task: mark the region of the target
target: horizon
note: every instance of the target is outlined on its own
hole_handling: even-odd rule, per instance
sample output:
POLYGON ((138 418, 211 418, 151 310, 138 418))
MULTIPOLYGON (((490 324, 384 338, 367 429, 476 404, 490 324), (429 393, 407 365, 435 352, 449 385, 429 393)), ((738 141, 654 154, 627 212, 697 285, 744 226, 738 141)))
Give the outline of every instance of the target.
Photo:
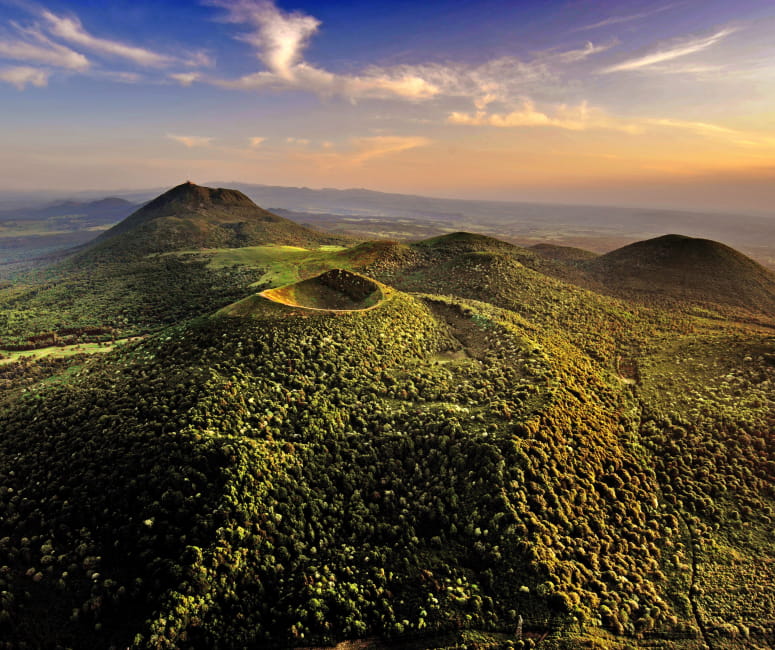
POLYGON ((1 193, 48 193, 129 192, 175 186, 178 178, 234 178, 229 182, 318 189, 356 189, 448 199, 772 215, 775 202, 775 136, 771 107, 775 98, 774 5, 762 0, 746 0, 731 6, 722 1, 635 2, 622 9, 620 3, 433 1, 418 7, 404 1, 380 7, 365 2, 337 3, 252 0, 152 3, 95 2, 0 0, 0 97, 4 105, 1 193))
MULTIPOLYGON (((70 201, 84 203, 110 199, 129 200, 125 197, 134 194, 147 194, 152 197, 141 201, 146 202, 179 186, 188 183, 213 189, 236 189, 237 184, 272 189, 308 191, 315 192, 362 192, 441 201, 546 206, 596 208, 611 210, 649 210, 700 215, 702 214, 751 217, 775 220, 775 212, 768 210, 762 211, 724 208, 614 203, 550 200, 497 199, 493 198, 468 198, 455 196, 386 191, 365 187, 314 187, 299 185, 276 185, 246 181, 212 181, 200 182, 188 180, 164 186, 125 188, 62 190, 50 188, 13 193, 0 189, 0 209, 4 209, 1 204, 7 202, 19 204, 13 207, 53 205, 70 201)), ((281 209, 285 206, 269 206, 263 205, 259 207, 281 209)))

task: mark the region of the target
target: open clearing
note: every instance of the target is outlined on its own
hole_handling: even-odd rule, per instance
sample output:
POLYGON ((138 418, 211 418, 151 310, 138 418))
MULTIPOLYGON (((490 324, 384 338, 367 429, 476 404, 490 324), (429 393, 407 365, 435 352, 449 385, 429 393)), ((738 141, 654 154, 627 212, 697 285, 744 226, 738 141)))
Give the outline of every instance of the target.
POLYGON ((109 343, 84 343, 66 346, 51 346, 34 350, 14 351, 10 351, 0 350, 4 358, 0 358, 0 365, 14 363, 24 359, 31 360, 36 360, 46 358, 63 358, 79 354, 93 354, 110 352, 118 346, 144 337, 131 337, 133 338, 124 339, 109 343))

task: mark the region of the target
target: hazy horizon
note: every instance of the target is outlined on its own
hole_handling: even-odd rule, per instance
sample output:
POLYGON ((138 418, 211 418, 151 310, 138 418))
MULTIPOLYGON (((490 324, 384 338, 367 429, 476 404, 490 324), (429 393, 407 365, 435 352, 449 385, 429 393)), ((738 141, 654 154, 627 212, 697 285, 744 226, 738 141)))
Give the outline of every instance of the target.
POLYGON ((775 131, 771 106, 775 105, 775 6, 765 0, 654 2, 511 2, 492 0, 470 3, 435 0, 424 4, 249 0, 137 3, 0 0, 0 97, 3 107, 0 191, 68 193, 173 187, 187 178, 202 184, 218 179, 277 186, 369 190, 443 198, 772 214, 775 201, 775 131))

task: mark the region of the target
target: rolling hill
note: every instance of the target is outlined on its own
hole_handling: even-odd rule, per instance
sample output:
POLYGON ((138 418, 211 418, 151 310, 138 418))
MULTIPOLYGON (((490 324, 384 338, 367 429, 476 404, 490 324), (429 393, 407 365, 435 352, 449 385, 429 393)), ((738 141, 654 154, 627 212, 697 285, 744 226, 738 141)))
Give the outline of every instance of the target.
POLYGON ((135 209, 136 205, 122 198, 114 197, 108 197, 92 201, 82 201, 70 200, 58 201, 48 205, 37 207, 20 208, 0 211, 0 220, 12 219, 25 220, 32 220, 70 217, 77 217, 82 219, 83 225, 92 226, 110 224, 126 217, 135 209))
POLYGON ((775 316, 775 274, 739 252, 719 242, 679 235, 666 235, 658 238, 634 243, 591 260, 585 267, 591 276, 613 294, 650 303, 713 305, 775 316))
POLYGON ((380 241, 339 247, 320 234, 264 212, 240 193, 185 184, 158 197, 93 246, 0 292, 0 335, 41 345, 37 360, 8 356, 0 370, 0 647, 255 648, 354 647, 600 649, 765 650, 775 635, 775 559, 772 548, 775 399, 775 320, 765 312, 769 278, 751 261, 720 243, 670 236, 629 246, 602 257, 555 248, 527 249, 473 233, 456 232, 415 243, 380 241), (758 322, 695 317, 696 306, 704 303, 760 312, 758 322), (78 344, 92 335, 111 344, 92 357, 78 344), (653 276, 652 294, 640 295, 653 276))

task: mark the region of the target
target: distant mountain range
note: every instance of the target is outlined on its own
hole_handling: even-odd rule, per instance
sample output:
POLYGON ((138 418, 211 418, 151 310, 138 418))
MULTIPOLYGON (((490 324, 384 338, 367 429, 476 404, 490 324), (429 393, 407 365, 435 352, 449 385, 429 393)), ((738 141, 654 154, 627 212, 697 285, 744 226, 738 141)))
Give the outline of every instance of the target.
POLYGON ((63 200, 41 206, 25 207, 0 211, 0 221, 14 219, 22 220, 35 219, 49 219, 59 217, 79 217, 93 221, 95 225, 112 223, 125 217, 135 209, 137 205, 125 199, 116 197, 109 197, 92 201, 63 200))
MULTIPOLYGON (((578 237, 595 240, 598 252, 609 251, 625 241, 659 236, 667 232, 680 232, 689 236, 720 240, 749 249, 769 246, 769 242, 775 242, 775 217, 629 207, 579 205, 449 199, 381 192, 364 189, 312 189, 304 187, 286 187, 234 182, 211 182, 207 186, 235 188, 260 205, 286 216, 286 211, 298 213, 297 220, 338 231, 349 225, 342 217, 355 217, 357 221, 349 223, 350 229, 365 230, 364 219, 386 218, 390 222, 424 224, 439 231, 468 230, 509 238, 545 239, 578 237), (614 245, 604 245, 610 239, 614 245)), ((85 214, 100 213, 106 220, 123 218, 139 205, 160 194, 159 189, 114 192, 116 198, 93 200, 95 194, 79 193, 79 199, 0 212, 0 217, 28 218, 23 215, 66 214, 68 210, 85 214)))

